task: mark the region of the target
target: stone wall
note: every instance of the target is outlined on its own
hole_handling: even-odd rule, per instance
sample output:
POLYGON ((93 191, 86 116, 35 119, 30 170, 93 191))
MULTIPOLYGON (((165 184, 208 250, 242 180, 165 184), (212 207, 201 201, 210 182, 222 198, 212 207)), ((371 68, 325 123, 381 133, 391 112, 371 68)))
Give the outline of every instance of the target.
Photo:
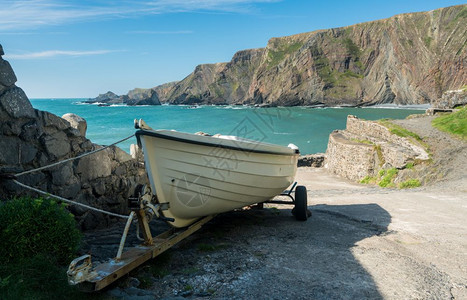
POLYGON ((339 175, 354 181, 358 181, 367 176, 375 176, 380 169, 384 169, 395 168, 402 169, 410 162, 428 160, 429 156, 423 147, 406 138, 392 134, 389 129, 375 121, 360 120, 354 116, 348 115, 346 130, 331 133, 326 154, 326 159, 325 166, 333 173, 339 175))
POLYGON ((354 181, 360 180, 369 174, 374 174, 377 157, 377 152, 375 146, 354 142, 346 137, 341 131, 335 131, 330 134, 329 141, 326 153, 326 167, 333 173, 344 177, 354 181))
MULTIPOLYGON (((17 173, 22 171, 36 168, 79 155, 103 147, 93 143, 85 137, 86 130, 83 119, 75 115, 64 116, 73 123, 48 112, 34 109, 23 90, 15 85, 16 77, 9 63, 1 57, 4 53, 0 45, 0 173, 17 173)), ((23 183, 57 195, 89 205, 109 210, 116 213, 127 214, 127 198, 134 193, 135 185, 148 182, 144 168, 128 154, 117 147, 111 147, 98 153, 39 172, 21 176, 18 180, 23 183)), ((78 222, 82 229, 91 229, 105 226, 117 219, 73 205, 68 208, 76 217, 78 222)), ((37 196, 7 180, 1 180, 0 185, 0 199, 5 199, 16 196, 27 195, 37 196)))

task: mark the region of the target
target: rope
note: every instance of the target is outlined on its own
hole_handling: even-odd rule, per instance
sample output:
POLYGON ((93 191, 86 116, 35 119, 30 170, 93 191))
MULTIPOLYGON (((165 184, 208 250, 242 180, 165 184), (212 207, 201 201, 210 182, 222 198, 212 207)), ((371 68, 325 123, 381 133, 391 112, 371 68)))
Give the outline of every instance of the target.
POLYGON ((100 209, 84 204, 71 200, 52 194, 43 191, 30 186, 24 184, 14 179, 13 178, 13 182, 24 188, 34 191, 40 194, 60 200, 68 203, 84 207, 91 210, 105 214, 117 217, 128 219, 129 217, 130 216, 122 215, 118 214, 107 211, 100 209))
POLYGON ((114 213, 100 209, 94 207, 61 197, 56 195, 51 194, 35 188, 24 184, 15 179, 20 176, 39 171, 53 167, 64 163, 82 158, 87 156, 104 150, 131 138, 135 135, 133 133, 132 135, 106 146, 86 153, 80 155, 72 158, 67 159, 34 169, 28 170, 20 173, 14 174, 0 174, 0 177, 7 179, 11 179, 15 183, 22 187, 36 192, 43 195, 57 199, 61 201, 80 206, 84 207, 90 210, 117 217, 128 219, 130 217, 128 216, 114 213))
POLYGON ((15 174, 16 177, 35 172, 50 168, 67 162, 82 158, 89 155, 102 151, 110 147, 120 143, 134 137, 134 134, 131 135, 112 144, 106 146, 102 148, 97 149, 72 158, 66 159, 65 160, 50 164, 39 168, 33 169, 19 173, 15 174))

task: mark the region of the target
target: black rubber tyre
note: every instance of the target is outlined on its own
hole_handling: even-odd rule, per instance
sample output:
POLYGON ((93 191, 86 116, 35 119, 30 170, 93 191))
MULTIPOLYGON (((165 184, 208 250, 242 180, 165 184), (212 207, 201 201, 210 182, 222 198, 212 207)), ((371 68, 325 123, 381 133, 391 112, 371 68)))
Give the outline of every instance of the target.
POLYGON ((306 221, 308 217, 307 200, 307 191, 305 186, 297 186, 295 190, 295 207, 294 205, 293 213, 296 219, 300 221, 306 221))

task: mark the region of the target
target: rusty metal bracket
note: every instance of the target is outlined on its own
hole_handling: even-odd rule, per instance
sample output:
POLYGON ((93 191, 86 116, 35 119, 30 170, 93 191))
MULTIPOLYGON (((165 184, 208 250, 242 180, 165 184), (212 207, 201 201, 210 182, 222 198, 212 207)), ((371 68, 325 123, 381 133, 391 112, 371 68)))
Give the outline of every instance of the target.
POLYGON ((92 263, 90 255, 86 254, 73 260, 70 264, 67 273, 68 280, 69 284, 74 285, 81 283, 85 281, 93 280, 97 275, 97 273, 92 271, 92 263))

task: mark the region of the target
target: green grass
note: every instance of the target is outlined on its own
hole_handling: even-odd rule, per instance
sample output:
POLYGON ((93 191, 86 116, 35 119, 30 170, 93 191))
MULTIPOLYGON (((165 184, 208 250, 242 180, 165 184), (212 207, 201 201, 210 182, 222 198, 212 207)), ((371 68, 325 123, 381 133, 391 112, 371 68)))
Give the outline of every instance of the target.
POLYGON ((286 44, 282 44, 277 47, 277 50, 271 50, 268 52, 268 56, 269 60, 268 67, 273 67, 277 65, 288 55, 295 52, 300 49, 303 45, 303 42, 293 42, 295 43, 286 44))
POLYGON ((361 52, 360 48, 349 38, 348 38, 344 40, 344 43, 346 47, 349 54, 357 58, 360 56, 361 52))
POLYGON ((420 181, 417 179, 410 179, 406 181, 399 184, 399 188, 401 189, 410 188, 420 187, 421 185, 420 181))
POLYGON ((358 143, 370 145, 374 145, 374 143, 368 140, 364 140, 353 138, 351 140, 358 143))
POLYGON ((464 140, 467 140, 467 106, 463 106, 459 111, 446 115, 441 116, 437 118, 432 121, 432 126, 442 131, 447 132, 451 134, 464 140))
POLYGON ((422 142, 423 141, 421 137, 415 133, 408 130, 398 125, 393 123, 388 119, 382 119, 378 121, 380 122, 379 123, 387 128, 392 133, 398 136, 403 137, 412 138, 420 142, 422 142))
POLYGON ((373 184, 377 183, 378 179, 376 176, 368 176, 368 175, 364 177, 360 182, 360 183, 365 184, 373 184))
POLYGON ((381 187, 395 187, 394 180, 398 174, 398 170, 396 168, 393 168, 389 169, 381 169, 376 176, 367 176, 363 178, 360 182, 360 183, 365 184, 376 184, 380 186, 381 187))
POLYGON ((398 171, 396 168, 392 168, 387 170, 382 170, 383 172, 380 171, 381 181, 377 184, 381 187, 394 187, 394 180, 398 173, 398 171))

